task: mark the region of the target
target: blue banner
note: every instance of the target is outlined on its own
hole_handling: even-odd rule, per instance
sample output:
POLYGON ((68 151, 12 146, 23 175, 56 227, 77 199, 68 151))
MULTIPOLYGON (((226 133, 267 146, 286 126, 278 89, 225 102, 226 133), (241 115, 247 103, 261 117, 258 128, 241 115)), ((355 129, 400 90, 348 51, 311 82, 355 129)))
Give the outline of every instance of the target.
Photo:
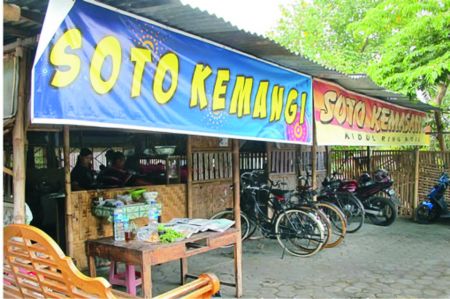
POLYGON ((32 105, 32 122, 118 128, 259 140, 312 144, 312 85, 310 77, 272 64, 228 48, 136 16, 87 1, 68 1, 67 13, 61 16, 60 0, 51 0, 49 6, 33 68, 32 105), (60 22, 54 25, 59 17, 60 22))

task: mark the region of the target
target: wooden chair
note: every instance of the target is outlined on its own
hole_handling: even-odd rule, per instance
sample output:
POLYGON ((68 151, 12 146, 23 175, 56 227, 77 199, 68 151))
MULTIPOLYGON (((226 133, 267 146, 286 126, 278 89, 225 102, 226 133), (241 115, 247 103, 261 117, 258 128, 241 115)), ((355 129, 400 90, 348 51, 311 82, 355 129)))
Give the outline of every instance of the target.
MULTIPOLYGON (((42 231, 32 226, 20 224, 12 224, 4 228, 4 272, 3 278, 5 298, 136 298, 126 293, 114 290, 106 279, 89 277, 80 272, 73 263, 70 257, 66 257, 55 241, 42 231)), ((202 274, 198 279, 161 295, 155 298, 161 299, 184 298, 210 298, 220 290, 220 282, 214 274, 202 274)))

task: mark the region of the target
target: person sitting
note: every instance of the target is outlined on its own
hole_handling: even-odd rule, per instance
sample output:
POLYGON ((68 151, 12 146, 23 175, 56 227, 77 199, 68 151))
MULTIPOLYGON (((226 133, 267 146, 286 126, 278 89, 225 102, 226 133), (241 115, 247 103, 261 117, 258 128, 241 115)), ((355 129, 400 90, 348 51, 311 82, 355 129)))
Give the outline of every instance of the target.
POLYGON ((125 169, 125 157, 123 153, 119 152, 115 152, 111 157, 111 166, 107 167, 100 173, 99 178, 99 183, 104 187, 118 187, 140 185, 144 185, 148 184, 148 182, 137 177, 125 169))
POLYGON ((71 172, 71 187, 73 191, 81 190, 92 189, 96 187, 95 180, 95 172, 92 168, 92 164, 93 158, 92 151, 86 148, 82 148, 77 159, 77 163, 71 172))

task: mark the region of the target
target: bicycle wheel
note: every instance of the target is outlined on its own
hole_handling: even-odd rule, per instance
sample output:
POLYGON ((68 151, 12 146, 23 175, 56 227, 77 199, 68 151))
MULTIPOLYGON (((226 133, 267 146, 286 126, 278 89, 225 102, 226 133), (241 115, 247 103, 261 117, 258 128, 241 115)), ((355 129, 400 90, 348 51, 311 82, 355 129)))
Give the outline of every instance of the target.
POLYGON ((364 207, 358 198, 351 194, 347 193, 338 193, 334 199, 330 200, 325 200, 334 204, 343 212, 346 217, 347 223, 347 233, 353 233, 361 229, 364 223, 365 212, 364 211, 364 207))
POLYGON ((332 235, 332 224, 329 219, 328 217, 323 211, 316 207, 306 206, 297 206, 297 208, 312 214, 316 217, 316 219, 322 223, 324 230, 324 242, 321 248, 321 250, 327 247, 328 242, 330 242, 332 235))
POLYGON ((324 243, 324 229, 321 223, 317 220, 315 216, 299 209, 289 209, 279 214, 275 223, 275 233, 280 246, 289 253, 295 256, 306 257, 316 254, 321 248, 324 243))
MULTIPOLYGON (((242 212, 241 213, 241 236, 242 240, 248 239, 250 227, 251 225, 249 220, 247 216, 242 212)), ((234 221, 234 211, 230 209, 231 210, 225 210, 218 213, 212 216, 210 219, 228 219, 234 221)), ((225 246, 228 247, 230 246, 225 246)))
POLYGON ((333 204, 326 202, 317 202, 315 205, 319 210, 327 216, 331 224, 330 226, 331 228, 330 238, 328 242, 323 246, 326 248, 331 248, 336 246, 343 242, 346 234, 347 228, 346 217, 338 207, 333 204))
POLYGON ((252 220, 248 219, 249 221, 249 231, 245 239, 250 239, 248 238, 252 237, 256 230, 258 226, 256 222, 252 220))

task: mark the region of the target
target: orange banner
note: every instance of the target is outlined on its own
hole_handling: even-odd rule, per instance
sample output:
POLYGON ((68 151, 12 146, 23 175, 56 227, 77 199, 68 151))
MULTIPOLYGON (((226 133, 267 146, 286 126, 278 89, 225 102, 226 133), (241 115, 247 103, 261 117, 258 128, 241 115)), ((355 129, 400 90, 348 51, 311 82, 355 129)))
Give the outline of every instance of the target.
POLYGON ((345 90, 338 85, 315 79, 313 83, 314 103, 314 112, 317 142, 318 145, 380 146, 399 145, 429 145, 429 139, 425 134, 424 129, 425 125, 426 113, 392 104, 373 98, 345 90))

